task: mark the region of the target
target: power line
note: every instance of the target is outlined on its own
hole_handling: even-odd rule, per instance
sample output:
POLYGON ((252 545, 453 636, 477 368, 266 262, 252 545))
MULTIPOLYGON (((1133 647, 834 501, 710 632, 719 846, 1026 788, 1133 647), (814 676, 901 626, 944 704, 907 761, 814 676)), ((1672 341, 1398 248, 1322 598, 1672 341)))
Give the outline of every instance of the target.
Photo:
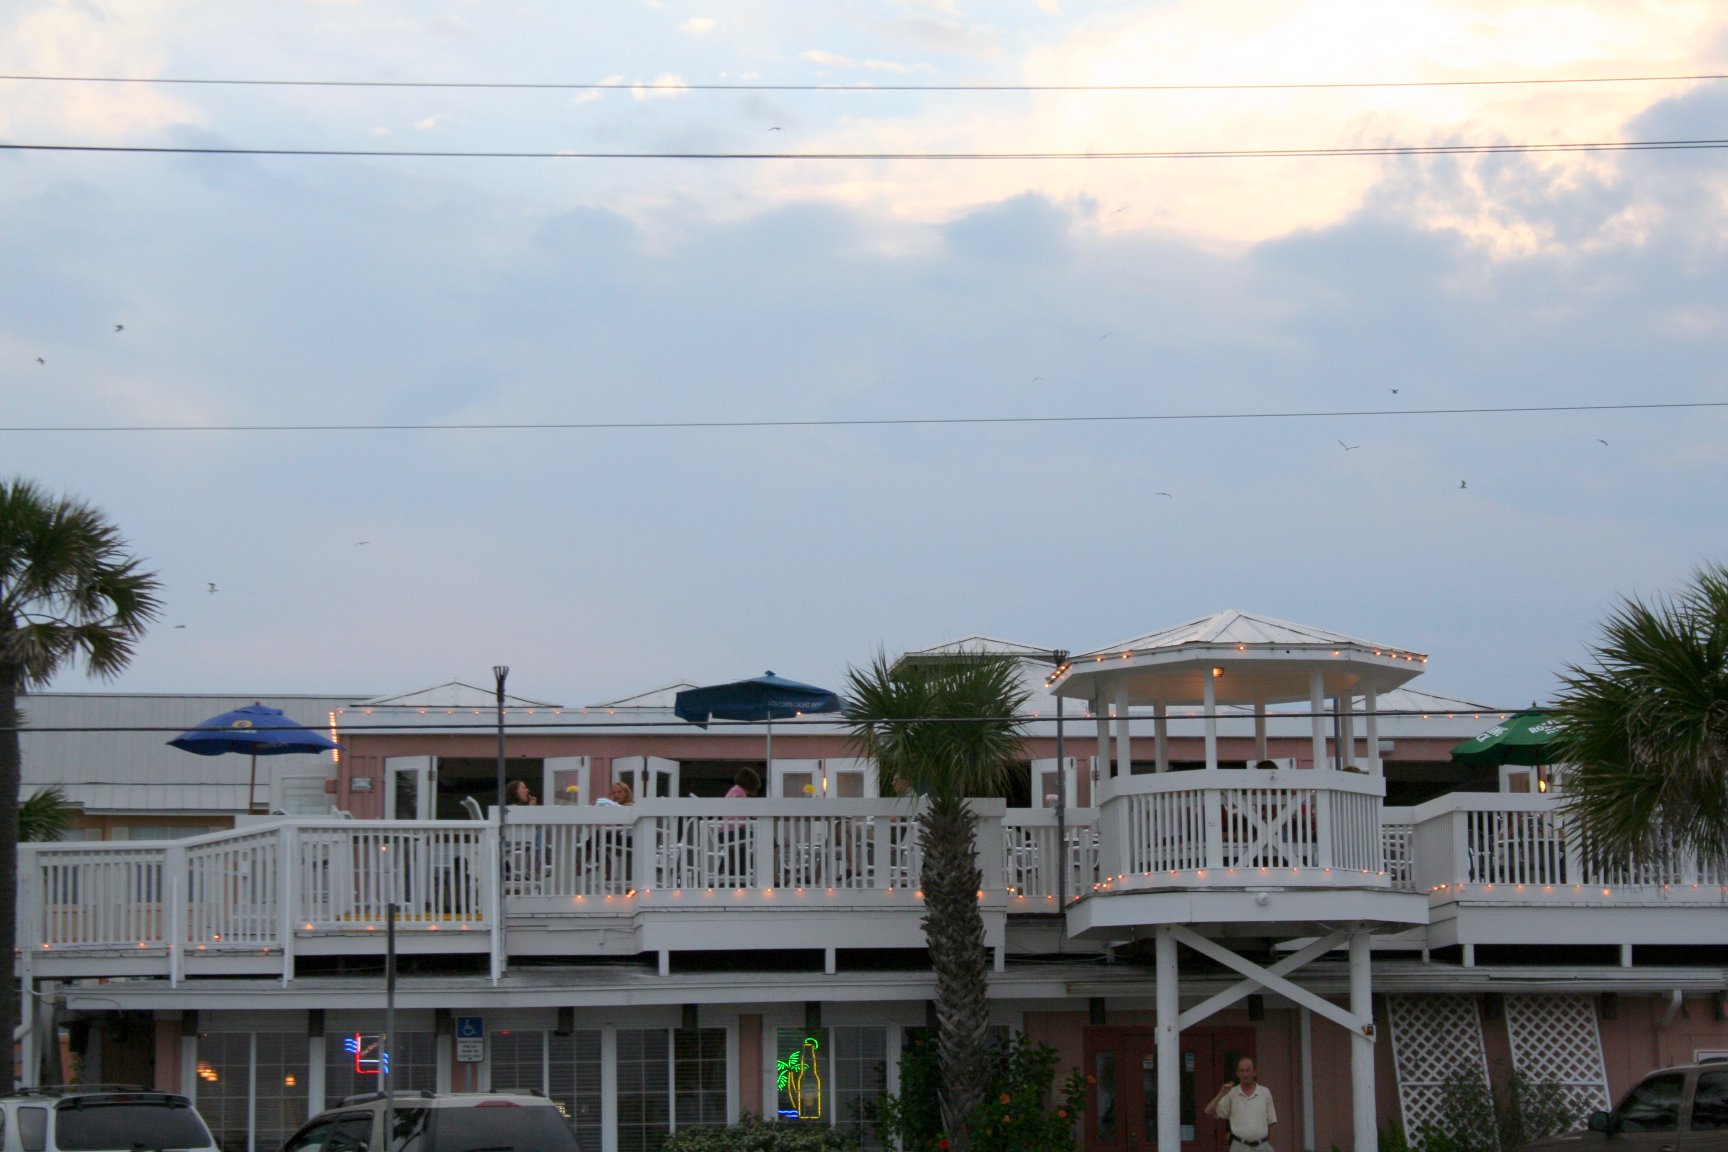
POLYGON ((1280 158, 1342 158, 1359 157, 1708 150, 1728 148, 1728 139, 1682 139, 1674 140, 1553 143, 1394 145, 1332 148, 1310 147, 1263 149, 1194 149, 1064 152, 721 152, 507 151, 405 150, 175 146, 140 146, 0 143, 0 151, 134 154, 362 158, 591 160, 822 161, 1073 161, 1280 158))
POLYGON ((0 81, 140 85, 386 89, 602 91, 824 92, 857 93, 978 92, 982 93, 1251 91, 1567 85, 1714 81, 1728 79, 1728 74, 1644 75, 1591 77, 1260 83, 1079 84, 775 84, 598 81, 594 82, 525 82, 365 80, 317 80, 0 74, 0 81))
POLYGON ((383 424, 179 425, 108 425, 0 426, 0 433, 318 432, 443 431, 519 431, 698 430, 1032 424, 1308 419, 1396 416, 1491 415, 1728 408, 1728 401, 1697 401, 1606 404, 1502 406, 1440 408, 1309 410, 1246 412, 1123 414, 1059 416, 1009 416, 652 421, 403 423, 383 424))

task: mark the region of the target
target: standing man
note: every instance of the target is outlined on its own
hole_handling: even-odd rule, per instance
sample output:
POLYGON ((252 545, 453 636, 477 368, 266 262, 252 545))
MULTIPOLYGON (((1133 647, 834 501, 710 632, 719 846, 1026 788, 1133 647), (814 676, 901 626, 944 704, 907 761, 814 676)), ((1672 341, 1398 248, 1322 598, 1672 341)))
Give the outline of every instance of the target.
POLYGON ((1237 1061, 1235 1083, 1227 1080, 1204 1110, 1229 1124, 1231 1134, 1230 1152, 1272 1152, 1271 1137, 1277 1117, 1270 1091, 1257 1083, 1256 1065, 1252 1057, 1244 1056, 1237 1061))

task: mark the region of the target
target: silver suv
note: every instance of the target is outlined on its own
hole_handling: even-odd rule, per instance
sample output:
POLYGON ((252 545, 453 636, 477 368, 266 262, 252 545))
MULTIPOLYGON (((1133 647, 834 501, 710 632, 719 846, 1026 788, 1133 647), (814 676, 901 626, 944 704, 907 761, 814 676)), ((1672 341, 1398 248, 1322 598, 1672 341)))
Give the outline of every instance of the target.
POLYGON ((1585 1130, 1527 1144, 1528 1152, 1661 1152, 1678 1149, 1682 1152, 1728 1152, 1728 1063, 1708 1062, 1660 1069, 1649 1074, 1612 1111, 1591 1113, 1585 1130))
POLYGON ((394 1134, 387 1146, 381 1139, 385 1123, 386 1101, 382 1093, 351 1097, 338 1106, 313 1117, 285 1142, 281 1152, 367 1152, 385 1148, 394 1152, 579 1152, 576 1133, 557 1104, 535 1091, 498 1091, 494 1092, 441 1094, 394 1092, 394 1134))
POLYGON ((27 1088, 0 1097, 0 1152, 218 1152, 217 1144, 189 1097, 134 1086, 94 1084, 27 1088))

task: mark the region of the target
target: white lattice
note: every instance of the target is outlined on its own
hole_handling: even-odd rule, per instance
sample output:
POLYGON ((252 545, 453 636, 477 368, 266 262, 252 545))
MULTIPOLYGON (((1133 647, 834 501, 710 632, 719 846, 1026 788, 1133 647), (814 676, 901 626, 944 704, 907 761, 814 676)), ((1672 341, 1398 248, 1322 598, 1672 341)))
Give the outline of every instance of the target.
POLYGON ((1533 1080, 1554 1082, 1566 1088, 1572 1105, 1582 1113, 1611 1107, 1594 1004, 1588 996, 1521 995, 1506 997, 1505 1015, 1514 1067, 1533 1080))
POLYGON ((1487 1065, 1476 1001, 1472 996, 1390 996, 1388 1003, 1395 1065, 1405 1132, 1414 1140, 1421 1127, 1438 1121, 1443 1083, 1458 1071, 1473 1072, 1487 1083, 1487 1065))

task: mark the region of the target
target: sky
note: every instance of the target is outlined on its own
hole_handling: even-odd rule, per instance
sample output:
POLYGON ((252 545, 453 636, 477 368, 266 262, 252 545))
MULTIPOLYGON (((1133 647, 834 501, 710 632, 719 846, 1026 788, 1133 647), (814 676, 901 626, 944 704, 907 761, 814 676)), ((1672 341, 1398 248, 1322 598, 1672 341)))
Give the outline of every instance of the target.
POLYGON ((1728 73, 1728 5, 1700 0, 605 0, 10 0, 0 18, 0 144, 123 148, 538 153, 522 159, 0 149, 0 470, 98 505, 163 583, 164 613, 116 680, 61 674, 62 691, 393 694, 456 679, 484 686, 505 663, 512 693, 569 706, 773 671, 831 687, 872 657, 976 634, 1080 652, 1233 607, 1430 654, 1424 689, 1506 708, 1547 697, 1621 598, 1669 595, 1726 549, 1728 396, 1728 149, 1270 157, 1268 150, 1722 139, 1728 79, 1499 83, 1728 73), (1213 158, 1084 158, 1088 152, 1261 152, 1213 158), (174 80, 391 82, 395 86, 161 83, 174 80), (762 159, 672 159, 666 153, 776 154, 762 159))

